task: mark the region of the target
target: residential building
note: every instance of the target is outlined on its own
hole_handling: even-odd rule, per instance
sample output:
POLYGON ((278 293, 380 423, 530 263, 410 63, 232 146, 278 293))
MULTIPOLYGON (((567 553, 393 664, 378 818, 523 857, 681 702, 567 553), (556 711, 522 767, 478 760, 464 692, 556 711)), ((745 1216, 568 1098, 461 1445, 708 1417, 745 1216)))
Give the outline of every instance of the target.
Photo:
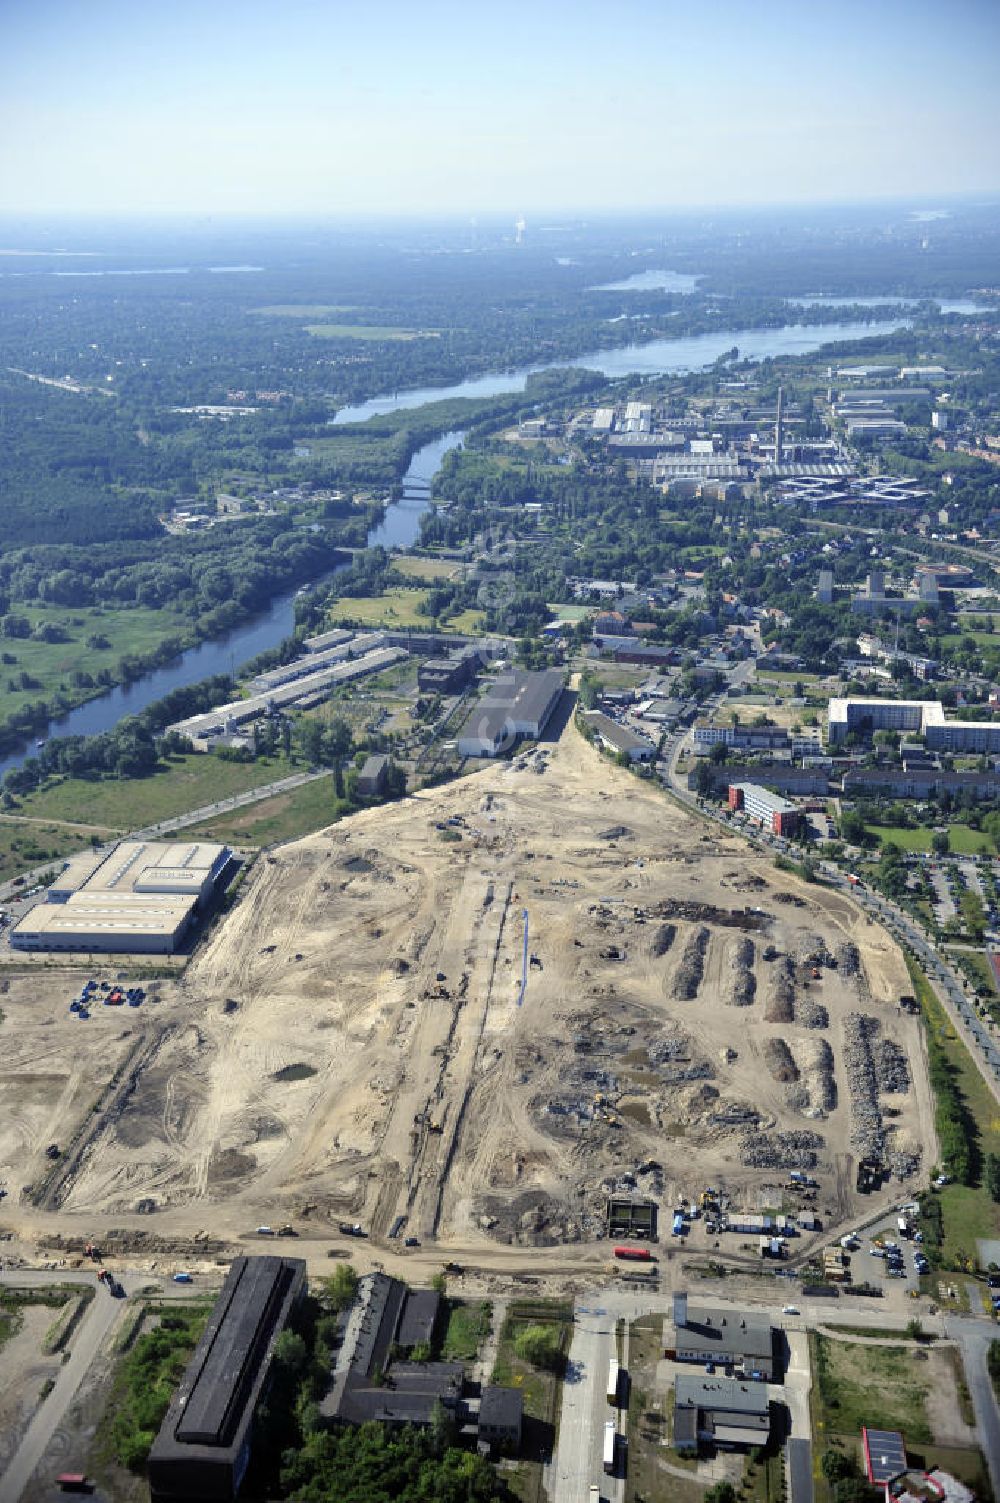
POLYGON ((377 797, 384 792, 388 775, 389 757, 382 754, 374 754, 367 757, 358 776, 356 791, 362 797, 377 797))
POLYGON ((739 783, 729 785, 728 798, 730 810, 741 810, 772 832, 782 836, 794 835, 799 827, 802 816, 798 807, 782 796, 758 784, 752 783, 739 783))
POLYGON ((828 707, 828 740, 832 745, 842 742, 851 732, 868 736, 879 729, 911 734, 923 734, 928 748, 938 751, 1000 755, 1000 722, 946 720, 943 705, 937 700, 924 701, 848 698, 832 698, 828 707))

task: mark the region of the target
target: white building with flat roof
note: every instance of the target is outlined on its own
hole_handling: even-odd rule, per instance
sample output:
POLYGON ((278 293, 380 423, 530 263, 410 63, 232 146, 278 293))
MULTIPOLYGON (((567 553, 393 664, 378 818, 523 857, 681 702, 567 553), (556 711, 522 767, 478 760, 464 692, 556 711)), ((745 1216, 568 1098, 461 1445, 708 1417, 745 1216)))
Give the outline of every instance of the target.
POLYGON ((232 856, 228 846, 192 841, 156 842, 125 840, 104 856, 73 858, 48 889, 46 902, 35 905, 10 932, 11 948, 23 950, 134 953, 171 953, 180 947, 198 911, 210 899, 232 856))
POLYGON ((969 721, 945 718, 944 707, 939 701, 919 701, 851 698, 832 698, 828 707, 828 741, 833 744, 841 743, 852 731, 867 735, 881 729, 923 735, 928 748, 934 750, 1000 756, 1000 722, 969 721))

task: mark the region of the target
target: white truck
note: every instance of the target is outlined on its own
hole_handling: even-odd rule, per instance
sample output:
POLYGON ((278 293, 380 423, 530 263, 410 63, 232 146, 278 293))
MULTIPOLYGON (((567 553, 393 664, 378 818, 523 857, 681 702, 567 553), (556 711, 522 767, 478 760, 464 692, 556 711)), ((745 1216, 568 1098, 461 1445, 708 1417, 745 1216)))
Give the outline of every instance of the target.
POLYGON ((614 1421, 610 1420, 605 1423, 604 1430, 603 1457, 603 1471, 610 1476, 614 1473, 616 1448, 616 1426, 614 1421))

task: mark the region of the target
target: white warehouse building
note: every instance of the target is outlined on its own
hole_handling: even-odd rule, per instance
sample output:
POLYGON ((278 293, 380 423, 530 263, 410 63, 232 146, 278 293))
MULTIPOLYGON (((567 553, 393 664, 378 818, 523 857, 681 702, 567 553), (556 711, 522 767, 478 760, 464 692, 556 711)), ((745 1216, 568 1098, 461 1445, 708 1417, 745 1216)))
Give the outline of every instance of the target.
POLYGON ((172 953, 182 945, 199 910, 210 901, 232 858, 228 846, 198 842, 155 842, 126 839, 105 855, 73 858, 48 889, 47 900, 32 907, 10 933, 11 948, 38 951, 138 953, 172 953))

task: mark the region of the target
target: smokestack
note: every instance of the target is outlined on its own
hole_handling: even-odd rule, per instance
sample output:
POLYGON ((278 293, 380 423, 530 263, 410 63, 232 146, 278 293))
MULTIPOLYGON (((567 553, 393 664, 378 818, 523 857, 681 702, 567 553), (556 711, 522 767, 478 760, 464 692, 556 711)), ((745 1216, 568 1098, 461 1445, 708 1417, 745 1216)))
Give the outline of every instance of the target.
POLYGON ((780 464, 782 460, 783 448, 783 388, 779 385, 777 396, 777 409, 775 429, 775 464, 780 464))
POLYGON ((686 1292, 673 1292, 673 1317, 675 1328, 679 1330, 685 1328, 687 1323, 687 1303, 688 1297, 686 1292))

